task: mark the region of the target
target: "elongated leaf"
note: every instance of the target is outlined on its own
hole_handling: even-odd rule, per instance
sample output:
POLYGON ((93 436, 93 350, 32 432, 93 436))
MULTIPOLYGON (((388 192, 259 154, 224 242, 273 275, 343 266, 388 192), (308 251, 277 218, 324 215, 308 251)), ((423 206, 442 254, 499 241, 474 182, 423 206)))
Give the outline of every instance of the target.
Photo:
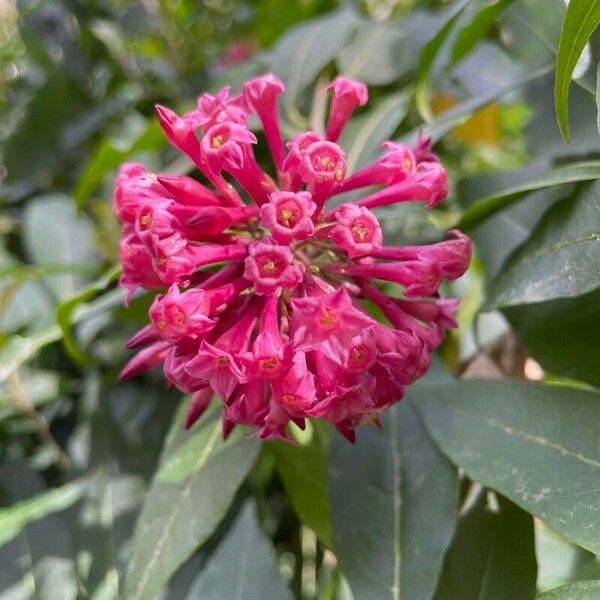
POLYGON ((65 509, 72 505, 81 497, 83 489, 81 485, 68 484, 60 488, 43 493, 35 497, 21 501, 14 505, 4 508, 0 508, 0 545, 5 544, 19 534, 28 523, 42 518, 48 515, 65 509))
POLYGON ((487 307, 498 307, 532 303, 559 298, 583 295, 600 287, 600 271, 598 267, 600 256, 600 181, 587 186, 580 194, 557 203, 546 213, 527 241, 512 254, 500 275, 493 281, 489 291, 487 307))
POLYGON ((553 300, 548 302, 517 306, 504 309, 504 313, 531 355, 551 374, 590 383, 600 389, 600 353, 596 352, 600 344, 600 289, 588 294, 574 298, 553 300))
POLYGON ((444 552, 450 541, 456 517, 457 485, 457 472, 439 452, 424 430, 411 404, 406 400, 389 411, 384 421, 383 431, 370 428, 360 429, 355 447, 337 438, 333 440, 330 469, 335 548, 342 570, 352 589, 355 600, 379 600, 388 599, 425 600, 432 597, 444 552))
POLYGON ((481 7, 470 22, 463 27, 457 35, 452 47, 450 66, 454 65, 467 55, 488 32, 496 20, 501 14, 514 0, 492 0, 481 7))
POLYGON ((600 179, 600 161, 591 161, 589 162, 579 163, 553 169, 542 176, 490 195, 475 201, 465 212, 459 221, 456 227, 462 230, 470 230, 491 216, 516 202, 529 192, 536 190, 563 184, 596 179, 600 179))
POLYGON ((243 439, 243 432, 235 431, 225 443, 221 438, 221 425, 219 420, 212 412, 200 420, 188 435, 188 439, 179 444, 174 444, 170 435, 172 449, 166 453, 145 500, 136 528, 132 556, 126 577, 125 596, 128 600, 150 600, 157 594, 180 565, 211 535, 225 515, 234 496, 255 460, 260 446, 256 440, 243 439))
POLYGON ((90 300, 100 292, 104 290, 120 276, 121 272, 121 268, 117 265, 109 270, 101 277, 73 297, 61 303, 57 310, 57 322, 61 329, 62 333, 63 344, 71 356, 79 362, 88 363, 90 360, 86 353, 81 349, 72 332, 72 326, 71 319, 76 308, 83 303, 90 300))
POLYGON ((535 600, 597 600, 600 596, 600 580, 590 580, 588 581, 583 581, 567 584, 551 590, 536 596, 535 600))
POLYGON ((356 17, 352 10, 344 8, 326 16, 318 18, 294 28, 280 39, 273 50, 270 61, 270 69, 281 78, 286 86, 286 93, 284 97, 284 105, 289 119, 293 122, 303 124, 297 108, 297 100, 302 91, 312 82, 323 68, 334 59, 349 37, 353 29, 356 17))
POLYGON ((268 446, 268 450, 274 455, 277 467, 288 493, 292 506, 302 521, 312 529, 326 546, 332 548, 331 521, 331 512, 328 483, 327 446, 327 440, 326 433, 317 422, 310 443, 306 445, 295 445, 280 441, 274 442, 268 446))
POLYGON ((396 23, 375 23, 368 20, 358 25, 354 38, 341 52, 337 61, 340 73, 348 77, 360 80, 369 85, 388 85, 412 69, 416 52, 414 42, 405 28, 396 23))
POLYGON ((487 501, 486 494, 483 490, 476 500, 459 520, 455 536, 444 560, 444 567, 435 596, 435 600, 477 599, 482 600, 531 600, 536 590, 536 578, 537 572, 533 520, 531 516, 504 498, 498 497, 496 506, 490 506, 487 501))
POLYGON ((570 84, 574 69, 586 43, 600 22, 600 0, 571 0, 568 5, 563 24, 556 61, 556 74, 554 95, 557 118, 560 129, 564 139, 568 141, 570 137, 568 121, 568 98, 570 84))
POLYGON ((538 517, 563 536, 596 553, 600 550, 600 505, 596 486, 600 479, 600 450, 598 444, 600 433, 600 394, 571 389, 520 383, 509 381, 473 380, 446 384, 442 386, 424 385, 414 390, 415 403, 424 419, 425 425, 443 451, 473 479, 498 491, 529 512, 538 517))
POLYGON ((421 131, 432 138, 434 142, 464 123, 486 106, 495 102, 512 91, 520 88, 542 77, 551 71, 551 65, 547 65, 536 70, 530 72, 498 90, 472 98, 443 113, 428 125, 421 126, 401 137, 401 142, 413 142, 421 131))
POLYGON ((292 595, 282 578, 278 569, 276 555, 270 542, 261 529, 256 516, 254 506, 249 502, 244 505, 232 527, 205 567, 200 573, 191 588, 187 600, 223 600, 227 599, 262 600, 292 600, 292 595))
MULTIPOLYGON (((0 383, 4 381, 22 365, 33 357, 44 347, 61 339, 62 331, 58 324, 46 328, 39 332, 27 337, 18 335, 11 336, 7 344, 0 348, 0 383)), ((78 306, 73 314, 72 322, 76 323, 107 311, 121 304, 123 300, 123 291, 119 289, 110 292, 95 300, 78 306)))
POLYGON ((92 221, 85 215, 77 217, 72 199, 61 194, 51 194, 30 200, 25 210, 23 228, 24 243, 29 257, 35 264, 68 267, 73 271, 62 274, 50 275, 43 279, 58 300, 64 300, 74 295, 90 278, 83 275, 100 262, 93 245, 94 234, 92 221))
POLYGON ((372 111, 366 114, 352 119, 345 129, 340 142, 346 153, 348 174, 364 166, 375 157, 382 143, 388 140, 406 116, 410 99, 410 91, 391 94, 372 111))
POLYGON ((433 117, 429 103, 429 77, 438 55, 441 49, 448 37, 457 19, 461 16, 462 12, 471 0, 461 0, 452 7, 447 19, 444 24, 427 43, 422 50, 416 77, 415 92, 415 97, 417 108, 423 119, 427 121, 432 121, 433 117))

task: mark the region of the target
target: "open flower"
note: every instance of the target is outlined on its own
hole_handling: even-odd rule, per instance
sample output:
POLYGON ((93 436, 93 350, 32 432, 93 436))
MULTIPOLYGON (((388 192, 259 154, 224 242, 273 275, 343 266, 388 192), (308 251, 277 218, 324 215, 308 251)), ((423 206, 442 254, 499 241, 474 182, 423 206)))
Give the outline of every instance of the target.
POLYGON ((332 100, 325 135, 308 130, 286 143, 281 132, 278 103, 285 86, 272 73, 246 81, 240 94, 232 96, 228 87, 199 97, 197 108, 182 117, 164 107, 157 107, 157 116, 170 142, 196 163, 203 178, 148 173, 141 164, 125 163, 117 175, 113 209, 124 224, 120 250, 123 266, 121 282, 129 299, 139 287, 156 293, 149 311, 150 322, 130 339, 127 347, 140 349, 122 371, 122 377, 131 377, 162 364, 169 383, 192 395, 185 425, 190 428, 207 408, 214 393, 222 402, 224 436, 237 425, 250 426, 264 439, 287 438, 290 421, 302 427, 307 418, 325 418, 352 442, 359 424, 378 421, 381 412, 402 398, 405 388, 428 371, 432 352, 441 344, 448 329, 456 326, 457 300, 439 298, 440 284, 460 277, 469 265, 472 243, 462 232, 451 231, 453 239, 423 246, 385 246, 377 209, 394 203, 417 201, 432 209, 447 194, 447 175, 424 136, 412 147, 395 142, 384 142, 382 155, 372 163, 348 175, 344 150, 337 142, 352 113, 369 99, 364 84, 340 76, 331 84, 332 100), (253 149, 259 141, 247 126, 251 112, 259 118, 273 162, 271 169, 257 162, 253 149), (335 195, 367 188, 356 202, 338 203, 335 195), (380 320, 368 312, 375 305, 380 320))

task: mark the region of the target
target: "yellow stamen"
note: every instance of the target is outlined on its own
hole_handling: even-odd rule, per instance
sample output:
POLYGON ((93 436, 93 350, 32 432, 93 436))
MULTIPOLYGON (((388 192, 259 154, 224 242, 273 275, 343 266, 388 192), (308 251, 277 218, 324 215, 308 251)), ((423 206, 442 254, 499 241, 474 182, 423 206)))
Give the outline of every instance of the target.
POLYGON ((217 135, 213 137, 211 141, 211 145, 213 149, 219 149, 222 145, 224 141, 222 135, 217 135))

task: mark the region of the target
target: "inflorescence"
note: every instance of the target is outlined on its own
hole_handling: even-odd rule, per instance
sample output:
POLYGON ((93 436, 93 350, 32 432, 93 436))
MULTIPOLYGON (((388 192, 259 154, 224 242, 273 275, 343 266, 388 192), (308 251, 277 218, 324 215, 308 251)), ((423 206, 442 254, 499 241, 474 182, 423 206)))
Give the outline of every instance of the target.
POLYGON ((279 79, 270 73, 245 83, 240 94, 231 98, 229 88, 199 97, 196 110, 181 116, 162 106, 155 107, 158 118, 171 144, 191 158, 202 174, 204 183, 187 176, 150 174, 139 164, 127 163, 120 167, 113 204, 124 227, 120 247, 123 271, 120 283, 127 291, 127 301, 137 288, 160 291, 149 310, 150 323, 128 341, 128 348, 142 348, 121 372, 126 379, 163 363, 168 382, 192 396, 185 426, 192 426, 217 394, 223 405, 223 430, 225 437, 237 423, 253 427, 261 438, 287 438, 290 419, 302 428, 306 418, 325 418, 353 442, 355 427, 364 422, 378 422, 381 411, 403 398, 403 389, 428 371, 432 352, 441 344, 447 330, 456 326, 457 300, 439 298, 439 284, 459 278, 469 266, 471 241, 455 229, 450 240, 424 246, 386 246, 374 209, 400 202, 420 201, 432 209, 447 195, 447 177, 427 138, 420 137, 413 147, 386 141, 380 159, 353 173, 347 173, 345 155, 337 140, 353 112, 368 101, 367 87, 359 82, 339 76, 330 84, 331 106, 325 133, 306 131, 284 144, 278 112, 278 98, 285 90, 279 79), (250 114, 258 115, 274 165, 275 181, 257 162, 253 148, 258 140, 246 125, 250 114), (370 187, 358 201, 336 203, 339 194, 370 187), (366 307, 379 313, 377 320, 366 307))

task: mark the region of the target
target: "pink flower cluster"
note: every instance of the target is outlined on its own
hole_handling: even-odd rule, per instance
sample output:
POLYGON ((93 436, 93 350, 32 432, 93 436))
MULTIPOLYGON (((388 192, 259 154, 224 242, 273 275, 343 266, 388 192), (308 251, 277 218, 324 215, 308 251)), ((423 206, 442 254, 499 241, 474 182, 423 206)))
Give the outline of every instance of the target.
POLYGON ((356 426, 367 421, 378 422, 380 412, 402 398, 403 389, 428 371, 432 351, 440 345, 448 328, 456 327, 457 300, 438 297, 440 282, 459 278, 469 266, 471 241, 459 231, 451 231, 453 239, 425 246, 384 246, 381 227, 373 209, 399 202, 421 201, 431 209, 447 195, 447 174, 424 137, 413 147, 386 141, 380 159, 348 175, 345 155, 337 140, 354 110, 367 102, 368 92, 362 83, 338 76, 330 85, 331 107, 325 132, 305 131, 285 144, 280 127, 277 102, 285 86, 271 73, 246 82, 240 95, 231 97, 229 88, 199 97, 196 110, 181 116, 164 107, 156 106, 157 117, 171 144, 190 157, 201 173, 203 183, 191 177, 149 174, 141 164, 123 164, 117 179, 113 207, 124 225, 120 249, 124 273, 120 282, 130 297, 136 288, 159 290, 149 311, 150 322, 127 343, 130 348, 142 348, 120 374, 126 379, 163 363, 168 382, 192 396, 187 419, 188 428, 204 412, 215 393, 222 400, 224 436, 238 423, 253 427, 261 438, 286 438, 289 420, 303 428, 306 418, 325 418, 352 442, 356 426), (258 162, 253 149, 258 140, 246 124, 251 113, 258 116, 274 164, 273 179, 258 162), (355 202, 333 202, 340 194, 366 187, 374 189, 355 202))

